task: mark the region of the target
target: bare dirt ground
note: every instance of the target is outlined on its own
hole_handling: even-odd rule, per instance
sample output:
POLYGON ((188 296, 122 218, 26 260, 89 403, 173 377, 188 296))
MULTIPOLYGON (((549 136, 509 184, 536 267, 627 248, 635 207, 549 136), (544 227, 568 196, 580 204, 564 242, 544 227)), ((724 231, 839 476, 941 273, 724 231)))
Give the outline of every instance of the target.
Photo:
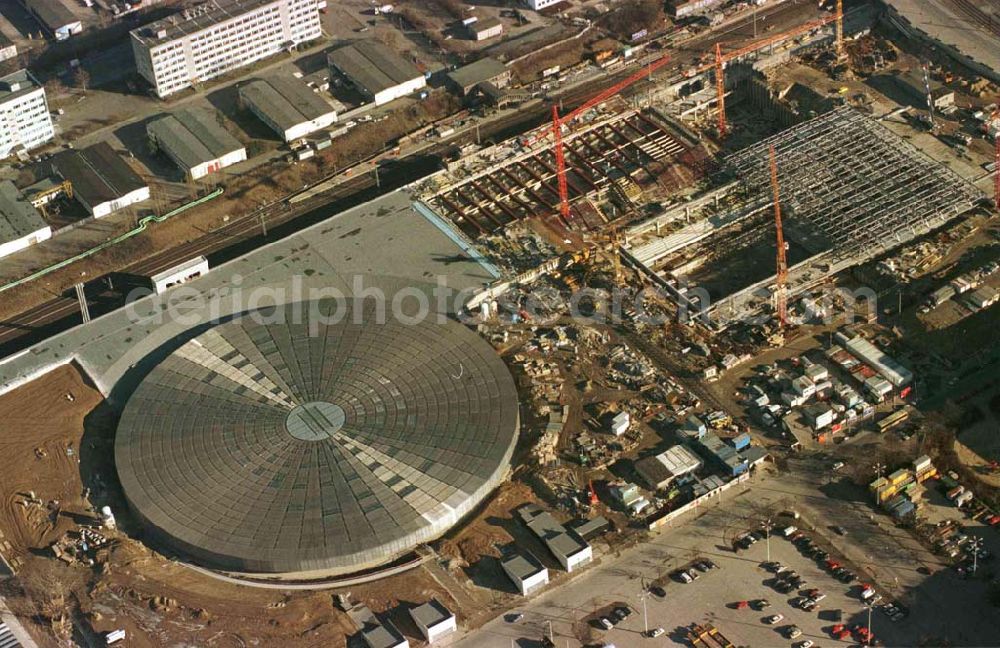
MULTIPOLYGON (((0 420, 4 421, 0 462, 0 549, 18 576, 0 585, 0 592, 42 646, 57 646, 57 636, 67 636, 71 621, 91 632, 125 628, 131 647, 153 648, 170 645, 227 646, 278 645, 341 647, 356 630, 347 615, 333 606, 333 591, 293 592, 245 587, 224 582, 168 559, 124 533, 136 530, 117 490, 111 454, 115 417, 100 395, 74 366, 66 366, 0 398, 0 420), (91 554, 95 563, 91 567, 76 559, 65 562, 55 558, 49 547, 66 534, 97 525, 93 510, 110 501, 122 531, 100 530, 111 543, 91 554), (89 500, 83 496, 85 481, 91 487, 89 500), (35 504, 21 505, 33 494, 35 504)), ((426 569, 421 568, 374 583, 351 588, 352 600, 364 602, 376 613, 388 613, 413 640, 417 629, 407 626, 405 608, 435 597, 454 610, 454 600, 426 569)))
POLYGON ((438 548, 439 554, 446 558, 468 564, 474 564, 484 557, 500 558, 498 547, 511 543, 514 539, 504 528, 502 521, 512 519, 511 512, 526 502, 537 502, 537 498, 528 485, 517 482, 509 482, 504 484, 488 505, 484 508, 455 535, 444 540, 438 548))
POLYGON ((1000 461, 1000 422, 997 417, 1000 406, 1000 395, 996 395, 988 404, 984 398, 974 405, 979 408, 982 418, 956 435, 954 447, 958 459, 981 481, 989 486, 1000 487, 1000 470, 991 469, 991 462, 1000 461))

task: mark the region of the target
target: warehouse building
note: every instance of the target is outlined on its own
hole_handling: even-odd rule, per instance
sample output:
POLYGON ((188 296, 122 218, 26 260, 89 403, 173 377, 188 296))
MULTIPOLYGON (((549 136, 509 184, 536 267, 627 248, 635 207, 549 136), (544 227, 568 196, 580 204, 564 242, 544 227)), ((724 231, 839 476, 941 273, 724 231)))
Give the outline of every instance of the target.
POLYGON ((107 142, 101 142, 83 149, 62 151, 52 158, 53 172, 70 183, 73 195, 93 217, 100 218, 150 198, 150 189, 140 176, 117 154, 107 142))
POLYGON ((328 64, 345 77, 363 94, 377 106, 383 105, 398 98, 408 95, 426 86, 426 78, 416 67, 382 44, 367 39, 336 49, 328 55, 328 64))
POLYGON ((0 78, 0 158, 6 157, 20 150, 31 150, 53 139, 54 131, 43 87, 37 83, 27 70, 21 70, 0 78))
POLYGON ((516 553, 504 558, 501 562, 501 567, 515 585, 522 596, 527 596, 544 587, 549 581, 548 570, 533 556, 529 553, 522 554, 516 553))
POLYGON ((0 32, 0 62, 11 59, 17 56, 17 49, 15 43, 8 38, 7 36, 0 32))
POLYGON ((315 0, 213 0, 130 32, 137 70, 151 85, 156 95, 163 98, 198 83, 206 81, 294 47, 301 43, 322 37, 319 9, 325 3, 315 0))
POLYGON ((676 445, 655 456, 645 458, 635 462, 635 469, 651 489, 658 490, 668 487, 675 480, 683 476, 694 472, 702 466, 702 462, 693 452, 683 445, 676 445))
POLYGON ((208 113, 200 109, 186 108, 163 116, 150 122, 147 126, 147 133, 152 147, 165 153, 184 171, 186 178, 195 180, 247 159, 246 149, 208 113))
POLYGON ((447 74, 447 82, 450 89, 461 96, 466 96, 473 92, 481 84, 491 84, 496 88, 504 88, 510 85, 512 74, 510 69, 502 63, 492 58, 487 57, 457 69, 447 74))
POLYGON ((0 181, 0 257, 5 257, 51 237, 51 229, 43 220, 38 211, 26 200, 22 197, 13 183, 9 181, 0 181))
POLYGON ((472 40, 480 41, 501 36, 503 33, 503 25, 501 21, 495 18, 487 18, 483 20, 476 20, 465 25, 466 32, 472 40))
POLYGON ((409 609, 409 615, 428 643, 432 643, 457 632, 456 616, 436 599, 432 599, 426 603, 417 607, 409 609))
POLYGON ((301 80, 285 77, 271 77, 266 79, 256 79, 239 86, 238 92, 241 105, 247 108, 252 112, 287 142, 292 142, 303 138, 309 134, 329 127, 337 121, 337 109, 328 103, 301 80))
POLYGON ((72 35, 82 32, 82 22, 59 0, 22 0, 24 7, 38 22, 46 33, 57 40, 66 40, 72 35))
POLYGON ((567 572, 571 572, 578 568, 587 564, 592 560, 592 547, 574 531, 568 529, 556 521, 550 513, 533 504, 527 504, 518 509, 518 514, 523 522, 546 546, 550 552, 567 572))

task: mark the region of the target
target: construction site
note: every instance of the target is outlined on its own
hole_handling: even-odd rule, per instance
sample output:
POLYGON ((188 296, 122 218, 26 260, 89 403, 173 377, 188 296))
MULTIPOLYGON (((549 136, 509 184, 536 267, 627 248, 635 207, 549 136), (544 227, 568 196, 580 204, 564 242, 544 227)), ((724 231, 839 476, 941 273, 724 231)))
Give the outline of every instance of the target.
MULTIPOLYGON (((866 11, 848 15, 838 0, 794 30, 763 30, 750 44, 716 43, 679 68, 673 54, 637 46, 633 72, 565 109, 556 101, 545 124, 506 139, 465 145, 426 177, 191 281, 197 294, 228 295, 229 272, 256 288, 347 285, 349 274, 378 277, 378 286, 429 291, 430 277, 448 277, 464 298, 441 324, 321 325, 309 319, 262 326, 243 315, 291 311, 292 300, 225 310, 222 324, 150 323, 160 306, 150 302, 135 321, 113 313, 7 364, 19 382, 5 380, 0 409, 14 431, 1 466, 7 502, 0 514, 0 552, 16 575, 2 595, 41 645, 105 641, 109 633, 126 632, 131 646, 199 645, 437 646, 436 623, 461 646, 606 646, 616 625, 643 606, 614 645, 681 645, 723 648, 803 637, 798 625, 735 621, 736 609, 764 610, 768 600, 723 602, 760 586, 778 519, 823 537, 835 517, 819 521, 826 498, 876 528, 863 485, 819 480, 838 456, 854 458, 858 484, 870 482, 870 454, 897 456, 940 451, 929 433, 910 443, 912 427, 982 409, 959 451, 963 463, 984 470, 994 462, 998 351, 989 343, 1000 314, 1000 87, 941 58, 929 59, 866 11), (684 596, 664 589, 703 587, 691 600, 708 611, 669 628, 650 626, 645 605, 673 604, 684 596), (599 572, 555 613, 536 591, 577 588, 580 570, 599 572), (659 532, 684 534, 685 547, 649 541, 659 532), (756 533, 768 554, 746 559, 756 533), (916 92, 904 102, 887 78, 916 92), (601 578, 629 592, 599 593, 601 578)), ((884 534, 853 554, 818 542, 890 598, 903 596, 876 554, 898 538, 884 534)), ((852 588, 837 593, 837 618, 794 613, 813 646, 827 622, 863 627, 852 588)), ((833 578, 784 542, 775 555, 833 589, 833 578)))

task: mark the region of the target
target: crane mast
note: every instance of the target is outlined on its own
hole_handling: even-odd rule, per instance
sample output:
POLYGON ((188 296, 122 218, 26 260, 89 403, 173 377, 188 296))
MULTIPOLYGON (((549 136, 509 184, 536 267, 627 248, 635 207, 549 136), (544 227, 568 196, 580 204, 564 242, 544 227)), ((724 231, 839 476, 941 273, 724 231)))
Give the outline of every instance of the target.
POLYGON ((782 328, 787 325, 787 281, 788 271, 786 255, 786 244, 784 239, 780 203, 780 194, 775 146, 771 144, 770 149, 770 175, 773 198, 777 248, 776 261, 777 270, 776 293, 776 311, 782 328))
POLYGON ((725 90, 724 67, 724 59, 721 50, 721 44, 716 42, 715 71, 717 94, 718 130, 720 139, 726 137, 728 129, 725 106, 725 90))
POLYGON ((552 109, 553 121, 553 134, 555 145, 555 154, 557 169, 557 177, 560 202, 560 215, 563 221, 564 225, 568 226, 570 219, 570 211, 564 152, 562 142, 562 122, 560 119, 557 106, 553 105, 552 109))
POLYGON ((725 112, 725 91, 724 68, 726 63, 774 44, 824 26, 834 21, 836 25, 836 45, 838 56, 843 54, 843 13, 842 0, 838 0, 837 6, 834 15, 807 22, 795 28, 754 42, 744 47, 722 54, 721 43, 716 43, 714 61, 688 71, 688 76, 693 76, 704 73, 714 67, 716 75, 717 104, 719 112, 718 122, 720 137, 725 137, 729 130, 725 112))
MULTIPOLYGON (((580 106, 563 117, 559 116, 558 107, 553 105, 553 125, 551 131, 553 137, 554 155, 557 167, 557 179, 560 203, 559 212, 562 219, 567 226, 571 219, 566 171, 565 157, 562 140, 562 126, 571 122, 579 116, 602 102, 616 95, 636 82, 644 78, 651 78, 653 72, 667 64, 670 60, 669 56, 663 56, 637 72, 590 98, 580 106)), ((528 141, 529 146, 542 137, 544 133, 528 141)))

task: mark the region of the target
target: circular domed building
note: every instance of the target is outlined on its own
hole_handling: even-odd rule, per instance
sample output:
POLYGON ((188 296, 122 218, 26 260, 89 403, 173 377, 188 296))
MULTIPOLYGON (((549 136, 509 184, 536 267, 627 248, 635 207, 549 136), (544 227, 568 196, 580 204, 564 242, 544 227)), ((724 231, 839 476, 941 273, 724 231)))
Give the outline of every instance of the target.
POLYGON ((311 576, 354 572, 383 564, 446 532, 504 480, 518 433, 517 393, 507 367, 486 342, 458 322, 424 318, 422 322, 376 321, 373 303, 328 301, 294 304, 249 314, 206 330, 171 353, 145 377, 125 406, 115 442, 116 465, 128 504, 155 538, 204 565, 230 571, 311 576), (338 322, 329 317, 338 306, 344 313, 338 322))

